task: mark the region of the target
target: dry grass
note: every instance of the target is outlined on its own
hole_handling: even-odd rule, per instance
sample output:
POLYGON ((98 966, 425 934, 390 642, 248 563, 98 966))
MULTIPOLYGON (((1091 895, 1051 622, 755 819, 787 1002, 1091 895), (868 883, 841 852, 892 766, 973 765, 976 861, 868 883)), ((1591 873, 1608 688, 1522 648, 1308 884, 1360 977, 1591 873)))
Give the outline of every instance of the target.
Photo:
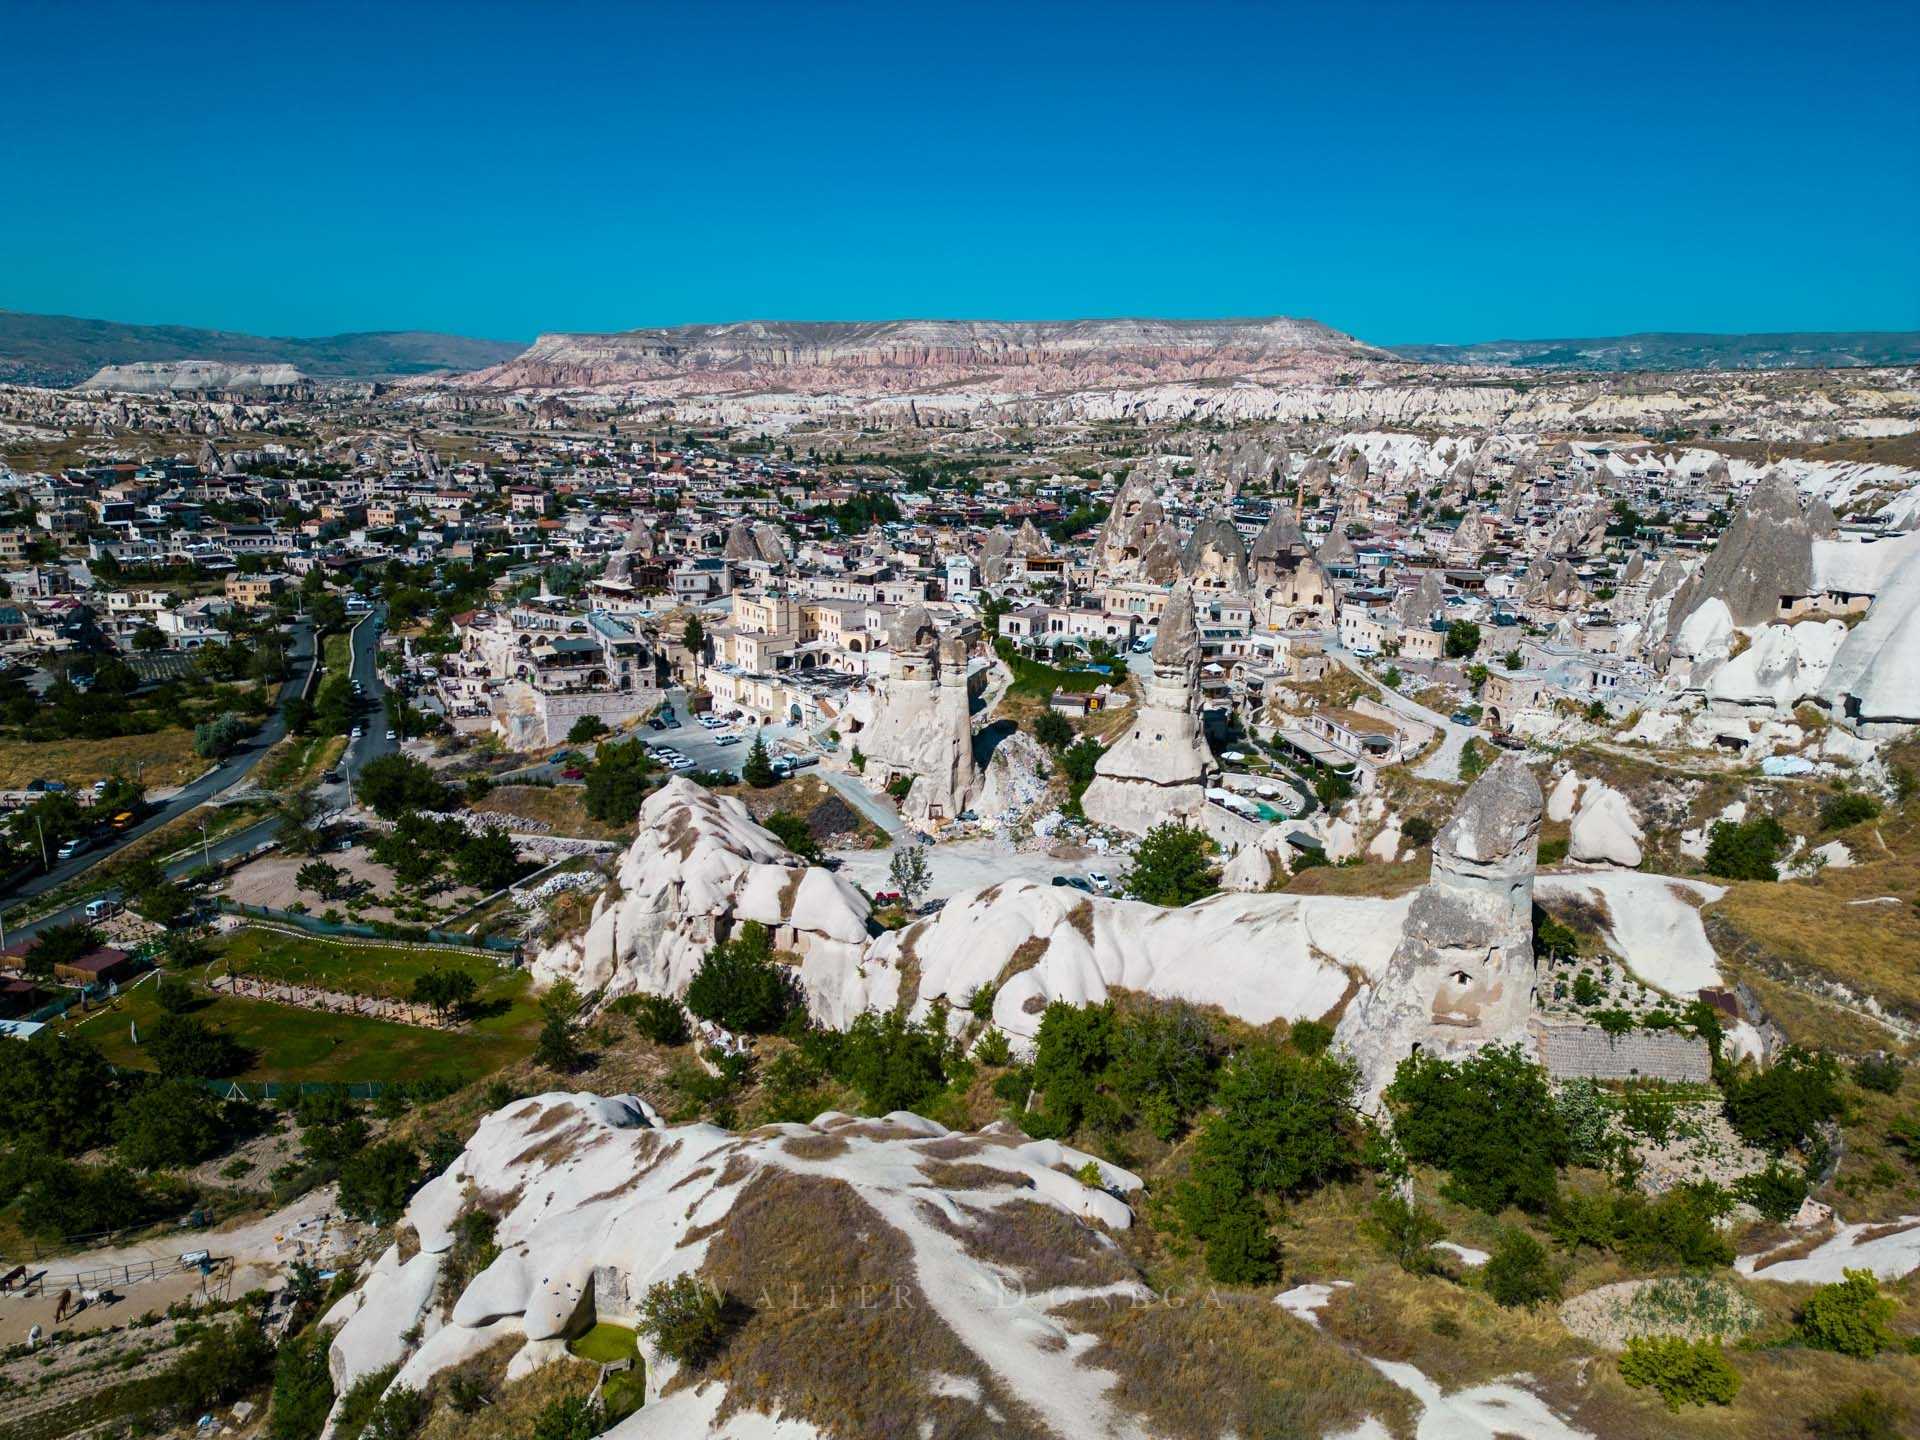
POLYGON ((598 840, 620 841, 632 839, 635 828, 610 826, 589 816, 586 812, 584 787, 575 785, 537 786, 507 785, 494 788, 481 799, 471 804, 472 809, 497 812, 546 823, 556 835, 598 840))
POLYGON ((1317 1436, 1355 1428, 1369 1415, 1391 1424, 1400 1435, 1411 1434, 1409 1398, 1363 1361, 1310 1326, 1277 1312, 1268 1292, 1206 1291, 1139 1304, 1083 1302, 1056 1312, 1076 1327, 1099 1334, 1101 1342, 1080 1361, 1120 1376, 1110 1393, 1115 1402, 1140 1416, 1150 1434, 1187 1440, 1210 1440, 1222 1436, 1317 1436))
POLYGON ((974 1381, 1004 1420, 991 1433, 1039 1440, 1046 1432, 1001 1390, 991 1373, 939 1318, 918 1285, 910 1244, 841 1181, 786 1174, 764 1174, 745 1187, 724 1227, 710 1237, 703 1276, 743 1305, 746 1317, 706 1373, 728 1385, 722 1416, 747 1408, 799 1417, 845 1440, 890 1440, 913 1434, 945 1440, 984 1433, 981 1409, 965 1399, 928 1394, 927 1378, 938 1373, 974 1381))
POLYGON ((289 737, 271 747, 252 773, 252 780, 263 789, 288 792, 304 790, 315 782, 317 778, 339 760, 347 743, 344 736, 289 737))
POLYGON ((1421 853, 1411 860, 1391 864, 1371 863, 1354 866, 1319 866, 1294 874, 1282 889, 1288 894, 1393 897, 1415 890, 1427 882, 1431 866, 1430 857, 1421 853))
POLYGON ((34 779, 60 780, 76 788, 117 775, 136 777, 149 789, 181 786, 208 770, 211 763, 195 755, 191 730, 171 729, 144 734, 97 740, 67 740, 33 743, 16 739, 0 740, 0 789, 22 789, 34 779))
MULTIPOLYGON (((560 1400, 590 1393, 597 1379, 598 1365, 565 1357, 509 1385, 504 1380, 507 1365, 524 1342, 507 1341, 494 1346, 457 1369, 482 1381, 491 1393, 491 1402, 471 1415, 461 1415, 445 1403, 437 1403, 419 1440, 527 1440, 542 1410, 560 1400)), ((443 1391, 451 1372, 436 1378, 433 1389, 443 1391)))

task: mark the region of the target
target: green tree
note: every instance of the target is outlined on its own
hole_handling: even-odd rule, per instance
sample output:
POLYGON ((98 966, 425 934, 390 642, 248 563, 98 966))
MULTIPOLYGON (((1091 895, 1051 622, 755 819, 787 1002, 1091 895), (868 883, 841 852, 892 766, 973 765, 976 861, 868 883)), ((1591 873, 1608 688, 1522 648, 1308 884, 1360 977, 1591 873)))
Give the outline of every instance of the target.
POLYGON ((706 634, 698 615, 689 616, 681 634, 682 646, 690 654, 698 658, 704 654, 706 634))
POLYGON ((931 883, 930 871, 923 846, 910 843, 895 847, 890 860, 888 874, 891 887, 900 893, 909 908, 917 908, 931 883))
POLYGON ((163 1011, 173 1014, 183 1014, 193 1009, 196 1003, 195 994, 191 986, 185 979, 175 975, 163 974, 156 983, 155 998, 163 1011))
POLYGON ((165 1014, 155 1024, 141 1047, 162 1075, 171 1077, 220 1078, 236 1074, 245 1068, 251 1059, 249 1052, 225 1032, 188 1015, 165 1014))
POLYGON ((1791 842, 1786 830, 1773 815, 1762 814, 1742 822, 1720 821, 1711 826, 1704 866, 1708 873, 1724 878, 1740 880, 1773 881, 1778 879, 1777 862, 1791 842))
POLYGON ((1510 1204, 1534 1211, 1544 1210, 1554 1199, 1556 1171, 1569 1158, 1570 1146, 1544 1072, 1516 1046, 1492 1046, 1457 1062, 1415 1052, 1400 1064, 1384 1096, 1395 1110, 1395 1134, 1408 1157, 1449 1171, 1443 1194, 1495 1214, 1510 1204))
POLYGON ((849 1029, 839 1048, 839 1074, 860 1093, 870 1113, 880 1114, 919 1108, 942 1090, 947 1080, 944 1062, 949 1047, 944 1006, 936 1004, 921 1022, 911 1022, 899 1011, 863 1012, 849 1029))
POLYGON ((757 732, 742 769, 742 779, 757 790, 767 788, 775 784, 778 778, 765 745, 763 734, 757 732))
POLYGON ((252 724, 236 714, 229 712, 213 720, 201 723, 195 728, 194 737, 195 753, 202 758, 219 759, 229 755, 252 730, 252 724))
POLYGON ((345 1158, 340 1169, 338 1199, 342 1211, 351 1217, 375 1225, 388 1226, 399 1219, 414 1191, 424 1179, 418 1151, 405 1141, 389 1140, 366 1146, 345 1158))
POLYGON ((411 998, 414 1003, 428 1006, 443 1018, 471 1004, 478 990, 478 983, 472 974, 463 970, 436 967, 416 978, 411 988, 411 998))
POLYGON ((1445 640, 1445 653, 1447 658, 1460 659, 1469 657, 1476 653, 1481 643, 1481 633, 1479 627, 1471 621, 1453 621, 1448 627, 1445 640))
POLYGON ((0 1046, 0 1132, 23 1149, 53 1155, 79 1154, 106 1141, 121 1092, 118 1080, 100 1052, 86 1039, 63 1033, 46 1040, 0 1046))
POLYGON ((651 777, 658 767, 638 739, 624 742, 605 741, 599 745, 594 762, 587 772, 585 784, 585 803, 589 815, 603 823, 624 827, 635 823, 641 804, 651 784, 651 777))
POLYGON ((1789 1047, 1766 1069, 1731 1084, 1724 1103, 1727 1119, 1744 1140, 1777 1154, 1812 1141, 1823 1125, 1839 1116, 1843 1107, 1840 1066, 1831 1056, 1789 1047))
POLYGON ((1541 1302, 1558 1299, 1561 1288, 1560 1278, 1545 1248, 1529 1231, 1513 1226, 1503 1231, 1482 1271, 1482 1280, 1488 1295, 1503 1307, 1532 1306, 1541 1302))
POLYGON ((599 716, 591 714, 583 714, 574 721, 567 734, 567 741, 572 744, 582 744, 594 741, 607 733, 607 726, 599 716))
POLYGON ((710 948, 689 984, 684 1003, 692 1014, 736 1033, 765 1034, 780 1030, 792 1016, 804 1012, 804 1000, 794 971, 775 960, 770 933, 765 925, 748 920, 734 938, 710 948))
POLYGON ((1126 889, 1133 898, 1168 907, 1182 906, 1216 892, 1220 874, 1213 864, 1213 841, 1202 831, 1183 823, 1165 822, 1150 829, 1138 845, 1126 889))
POLYGON ((383 818, 392 821, 409 811, 443 811, 452 808, 452 792, 442 784, 426 764, 410 757, 395 753, 377 757, 359 768, 356 786, 356 797, 383 818))
POLYGON ((472 835, 459 846, 454 855, 454 870, 459 883, 488 894, 506 889, 523 871, 515 843, 503 828, 490 826, 477 834, 472 835))
POLYGON ((295 876, 296 887, 300 890, 314 895, 323 902, 330 902, 342 897, 345 893, 346 872, 337 866, 325 861, 316 860, 300 867, 295 876))
POLYGON ((169 1079, 142 1086, 129 1095, 115 1119, 116 1144, 121 1158, 134 1167, 145 1170, 194 1165, 219 1153, 229 1135, 222 1105, 210 1092, 190 1079, 169 1079))
POLYGON ((605 1428, 607 1417, 601 1402, 584 1396, 563 1396, 548 1403, 536 1417, 530 1440, 592 1440, 605 1428))
POLYGON ((1033 737, 1051 750, 1058 752, 1074 742, 1074 730, 1068 718, 1059 712, 1050 708, 1041 712, 1033 722, 1033 737))
POLYGON ((543 1022, 534 1057, 537 1063, 564 1074, 579 1069, 586 1058, 581 1040, 578 1015, 581 1008, 580 997, 570 981, 562 979, 551 988, 541 1001, 543 1022))
POLYGON ((784 846, 798 857, 811 863, 818 863, 821 851, 805 819, 788 811, 775 811, 764 819, 763 824, 784 846))

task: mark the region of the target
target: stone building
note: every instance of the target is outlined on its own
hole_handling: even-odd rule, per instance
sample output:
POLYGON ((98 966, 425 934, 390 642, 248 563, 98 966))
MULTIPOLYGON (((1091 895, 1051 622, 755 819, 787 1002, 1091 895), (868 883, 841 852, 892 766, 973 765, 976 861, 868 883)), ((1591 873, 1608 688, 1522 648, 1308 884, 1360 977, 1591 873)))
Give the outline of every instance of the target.
POLYGON ((928 830, 952 820, 971 806, 979 785, 973 755, 968 684, 968 635, 962 630, 940 631, 923 605, 904 608, 889 622, 887 639, 892 661, 876 704, 874 723, 859 742, 867 758, 864 774, 868 782, 882 788, 905 776, 912 782, 900 809, 906 820, 928 830))

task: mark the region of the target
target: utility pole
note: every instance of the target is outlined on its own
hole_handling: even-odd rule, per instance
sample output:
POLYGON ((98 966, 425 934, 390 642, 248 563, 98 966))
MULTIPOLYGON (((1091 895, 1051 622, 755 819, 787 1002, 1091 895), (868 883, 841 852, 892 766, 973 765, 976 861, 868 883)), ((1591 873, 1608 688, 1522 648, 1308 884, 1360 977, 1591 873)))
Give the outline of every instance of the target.
POLYGON ((40 816, 36 814, 35 819, 43 863, 43 870, 50 870, 51 866, 47 854, 47 850, 44 833, 44 827, 40 816))

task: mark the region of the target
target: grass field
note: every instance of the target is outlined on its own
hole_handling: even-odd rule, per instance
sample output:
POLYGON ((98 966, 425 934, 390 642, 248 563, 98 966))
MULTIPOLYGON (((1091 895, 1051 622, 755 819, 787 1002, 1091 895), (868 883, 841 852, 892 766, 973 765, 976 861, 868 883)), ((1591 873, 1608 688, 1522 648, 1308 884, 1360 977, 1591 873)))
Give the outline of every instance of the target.
MULTIPOLYGON (((243 999, 216 998, 193 1013, 197 1018, 222 1029, 254 1052, 253 1064, 238 1078, 257 1081, 365 1081, 384 1083, 435 1076, 481 1077, 531 1053, 538 1021, 532 1007, 523 1005, 461 1031, 430 1030, 349 1016, 339 1016, 243 999)), ((151 983, 123 995, 113 1010, 77 1028, 113 1063, 131 1069, 150 1068, 140 1048, 129 1040, 129 1023, 150 1030, 161 1016, 151 983)))
POLYGON ((323 641, 322 662, 324 672, 345 674, 350 667, 351 653, 350 635, 345 631, 326 634, 323 641))
POLYGON ((99 740, 65 740, 34 743, 16 739, 0 740, 0 789, 21 789, 34 779, 54 779, 79 788, 120 773, 139 780, 149 788, 184 785, 208 769, 210 762, 194 754, 193 732, 184 728, 99 740))
POLYGON ((342 945, 314 937, 289 935, 265 929, 245 928, 233 932, 218 948, 219 956, 237 971, 354 994, 405 999, 416 979, 436 968, 470 973, 479 985, 482 999, 496 998, 524 987, 524 973, 505 970, 485 957, 455 951, 404 946, 342 945))
MULTIPOLYGON (((414 977, 437 966, 470 970, 481 981, 480 1004, 492 1012, 455 1031, 434 1030, 230 997, 207 998, 194 1015, 222 1029, 253 1052, 253 1063, 240 1078, 251 1080, 344 1080, 386 1082, 418 1079, 430 1075, 479 1079, 531 1053, 541 1019, 529 996, 530 977, 523 971, 501 971, 485 960, 442 951, 352 947, 254 930, 241 930, 226 945, 238 968, 352 993, 404 995, 414 977)), ((131 1040, 130 1025, 150 1031, 162 1016, 150 982, 124 993, 111 1011, 74 1027, 97 1044, 111 1062, 130 1068, 147 1068, 143 1053, 131 1040)))
POLYGON ((261 760, 253 773, 256 781, 262 788, 277 791, 297 791, 313 783, 318 776, 338 760, 346 745, 346 738, 341 736, 290 737, 280 742, 261 760))

